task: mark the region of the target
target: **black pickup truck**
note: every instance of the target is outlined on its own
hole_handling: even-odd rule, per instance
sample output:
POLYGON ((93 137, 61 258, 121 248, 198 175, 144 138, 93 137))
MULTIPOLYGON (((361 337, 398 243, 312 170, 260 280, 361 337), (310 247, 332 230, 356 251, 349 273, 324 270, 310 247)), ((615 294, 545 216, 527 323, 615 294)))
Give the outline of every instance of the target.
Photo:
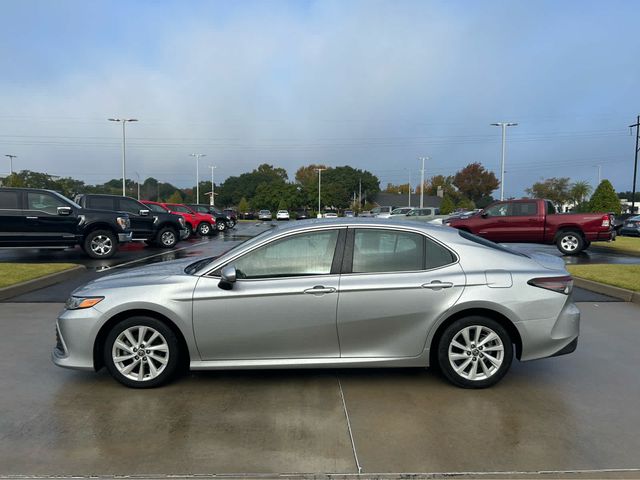
POLYGON ((108 212, 83 208, 55 191, 29 188, 0 188, 0 247, 23 248, 65 248, 78 245, 92 258, 103 259, 112 257, 117 251, 119 243, 132 241, 129 216, 125 213, 108 212))
POLYGON ((144 241, 150 245, 165 248, 173 248, 179 240, 184 240, 190 235, 182 216, 162 211, 150 211, 150 207, 132 198, 113 195, 99 194, 82 194, 75 197, 75 202, 84 207, 94 209, 126 212, 130 218, 133 241, 144 241))

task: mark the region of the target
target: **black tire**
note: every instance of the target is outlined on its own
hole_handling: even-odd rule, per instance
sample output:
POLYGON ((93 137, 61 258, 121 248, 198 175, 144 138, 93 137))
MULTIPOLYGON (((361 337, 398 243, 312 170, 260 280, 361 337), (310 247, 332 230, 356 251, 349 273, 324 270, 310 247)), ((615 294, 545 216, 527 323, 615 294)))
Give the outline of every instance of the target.
POLYGON ((118 243, 116 235, 112 232, 108 230, 94 230, 87 235, 84 240, 82 246, 83 249, 89 257, 96 259, 107 259, 114 256, 118 249, 118 243))
POLYGON ((166 226, 160 229, 155 237, 154 244, 159 247, 169 249, 174 248, 179 240, 178 234, 174 228, 166 226))
POLYGON ((220 232, 224 232, 227 228, 226 222, 222 220, 217 220, 215 226, 217 231, 220 232))
MULTIPOLYGON (((179 365, 179 342, 172 330, 162 322, 152 317, 137 316, 129 318, 118 323, 109 331, 104 344, 104 363, 110 374, 119 382, 126 386, 133 388, 154 388, 166 383, 175 375, 179 365), (146 327, 148 333, 143 338, 143 343, 149 340, 154 331, 158 333, 151 345, 144 345, 151 348, 140 354, 139 344, 132 345, 127 339, 123 342, 131 348, 130 353, 122 348, 114 347, 116 340, 127 330, 135 332, 137 327, 146 327), (121 361, 117 367, 114 357, 124 358, 134 354, 134 358, 121 361), (152 350, 160 344, 166 345, 167 350, 165 356, 162 350, 152 350), (133 363, 134 364, 128 376, 122 372, 133 363), (152 365, 158 372, 156 376, 152 376, 151 369, 152 365), (142 375, 142 380, 135 379, 138 375, 142 375), (165 365, 161 362, 166 359, 165 365)), ((132 336, 137 343, 138 337, 133 332, 132 336)))
POLYGON ((198 235, 203 236, 208 236, 212 234, 212 225, 206 222, 203 222, 198 225, 197 231, 198 235))
POLYGON ((496 321, 490 318, 479 316, 470 316, 456 320, 445 329, 437 345, 437 353, 438 365, 443 374, 452 384, 464 388, 477 389, 490 387, 498 382, 508 371, 513 359, 513 347, 512 340, 504 327, 496 321), (469 334, 470 345, 465 342, 463 333, 466 329, 469 334), (479 328, 480 334, 480 343, 476 345, 474 338, 479 328), (483 342, 491 333, 495 334, 497 338, 483 342), (475 367, 477 378, 473 379, 473 371, 475 367), (467 350, 460 348, 455 344, 470 348, 467 350), (500 362, 496 366, 494 361, 500 362), (502 348, 502 353, 497 349, 502 348), (489 350, 492 354, 486 354, 489 350))
POLYGON ((188 234, 186 237, 187 239, 192 237, 194 233, 193 228, 190 223, 186 223, 185 227, 188 232, 188 234))
POLYGON ((585 248, 583 235, 579 232, 573 231, 563 231, 558 234, 556 238, 556 245, 559 251, 564 255, 575 255, 581 252, 585 248))

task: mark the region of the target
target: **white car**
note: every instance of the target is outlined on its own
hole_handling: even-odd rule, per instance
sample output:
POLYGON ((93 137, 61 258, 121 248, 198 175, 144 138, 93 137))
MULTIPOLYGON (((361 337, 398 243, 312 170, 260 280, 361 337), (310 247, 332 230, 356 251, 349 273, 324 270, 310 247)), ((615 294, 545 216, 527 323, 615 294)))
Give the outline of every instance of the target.
POLYGON ((289 220, 290 218, 289 212, 286 210, 278 210, 277 214, 276 215, 276 220, 289 220))
POLYGON ((334 212, 328 212, 323 215, 325 219, 326 218, 337 218, 338 216, 338 214, 334 212))

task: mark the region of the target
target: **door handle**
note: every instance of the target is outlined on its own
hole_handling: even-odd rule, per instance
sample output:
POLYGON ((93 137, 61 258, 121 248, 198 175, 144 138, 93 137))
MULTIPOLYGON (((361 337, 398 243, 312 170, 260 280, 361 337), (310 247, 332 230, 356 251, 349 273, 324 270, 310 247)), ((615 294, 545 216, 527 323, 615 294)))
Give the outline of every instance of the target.
POLYGON ((26 219, 31 220, 36 220, 39 218, 36 216, 27 216, 26 219))
POLYGON ((304 290, 305 295, 306 294, 322 294, 333 293, 337 290, 336 289, 332 287, 326 287, 319 285, 318 285, 311 288, 304 290))
POLYGON ((426 283, 421 285, 422 288, 437 290, 445 288, 449 288, 453 287, 454 284, 451 282, 442 282, 438 280, 435 280, 430 283, 426 283))

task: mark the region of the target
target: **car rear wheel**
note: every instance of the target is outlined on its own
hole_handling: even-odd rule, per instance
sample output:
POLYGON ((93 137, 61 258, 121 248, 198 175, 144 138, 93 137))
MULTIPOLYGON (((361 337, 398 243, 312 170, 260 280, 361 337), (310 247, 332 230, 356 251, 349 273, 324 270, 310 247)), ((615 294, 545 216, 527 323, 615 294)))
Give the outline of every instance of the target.
POLYGON ((585 247, 583 238, 581 234, 577 232, 573 231, 566 231, 559 233, 556 241, 556 245, 559 251, 565 255, 575 255, 582 251, 585 247))
POLYGON ((445 329, 438 344, 438 364, 445 377, 453 384, 465 388, 485 388, 496 384, 506 373, 510 367, 513 357, 513 348, 512 341, 504 327, 494 320, 489 318, 478 316, 459 318, 445 329))
POLYGON ((159 246, 163 248, 174 248, 178 241, 178 237, 177 233, 173 228, 169 227, 164 227, 157 234, 155 243, 159 246))
POLYGON ((198 234, 201 236, 206 236, 210 235, 212 231, 211 226, 208 222, 203 222, 198 225, 198 234))
POLYGON ((178 366, 179 348, 178 340, 172 330, 163 323, 155 318, 138 316, 127 319, 115 325, 108 334, 104 346, 104 362, 111 375, 119 382, 129 387, 138 388, 150 388, 159 386, 170 380, 176 372, 178 366))
POLYGON ((112 257, 117 252, 118 244, 115 234, 107 230, 95 230, 86 236, 83 243, 83 249, 91 258, 98 259, 107 259, 112 257))

